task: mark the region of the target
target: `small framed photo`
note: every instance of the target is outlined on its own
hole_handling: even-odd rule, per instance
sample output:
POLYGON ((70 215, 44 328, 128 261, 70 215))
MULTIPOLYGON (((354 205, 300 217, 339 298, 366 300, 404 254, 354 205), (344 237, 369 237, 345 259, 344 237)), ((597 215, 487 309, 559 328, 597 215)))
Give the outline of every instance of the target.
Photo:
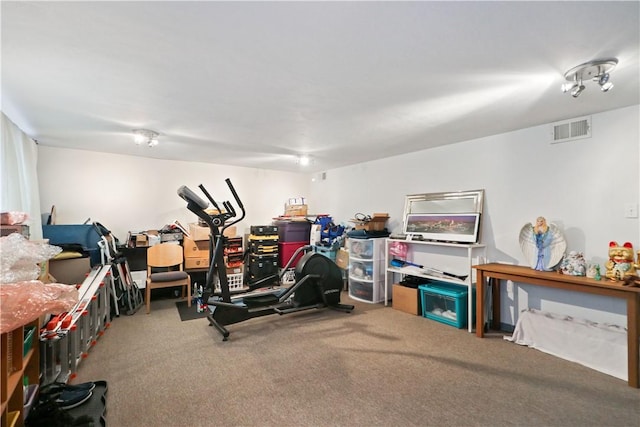
POLYGON ((405 221, 403 232, 408 235, 418 235, 425 239, 446 242, 477 243, 479 233, 480 217, 480 213, 470 213, 466 214, 408 214, 405 221))

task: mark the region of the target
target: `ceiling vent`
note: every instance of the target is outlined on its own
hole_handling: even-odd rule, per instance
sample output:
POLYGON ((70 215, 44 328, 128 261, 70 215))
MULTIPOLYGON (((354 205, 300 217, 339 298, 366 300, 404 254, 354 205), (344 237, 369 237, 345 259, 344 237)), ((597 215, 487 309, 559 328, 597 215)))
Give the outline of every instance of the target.
POLYGON ((552 143, 558 143, 591 137, 591 116, 587 117, 584 117, 558 122, 552 124, 552 143))
POLYGON ((321 172, 313 175, 312 180, 312 182, 317 182, 326 180, 326 172, 321 172))

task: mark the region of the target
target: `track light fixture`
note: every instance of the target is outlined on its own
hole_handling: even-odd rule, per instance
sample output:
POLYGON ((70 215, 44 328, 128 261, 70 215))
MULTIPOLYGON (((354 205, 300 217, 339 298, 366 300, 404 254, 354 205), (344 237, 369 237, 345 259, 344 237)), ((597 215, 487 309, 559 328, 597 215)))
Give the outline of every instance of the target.
POLYGON ((613 84, 609 79, 610 76, 609 73, 606 73, 599 77, 598 82, 601 87, 601 91, 606 92, 612 88, 613 88, 613 84))
POLYGON ((575 98, 577 98, 582 92, 585 88, 585 87, 582 83, 582 81, 580 81, 580 84, 574 87, 572 91, 571 90, 571 95, 575 98))
POLYGON ((154 147, 154 146, 158 145, 158 139, 159 133, 152 130, 144 129, 136 129, 132 131, 134 135, 134 140, 137 145, 146 144, 150 147, 154 147))
POLYGON ((618 62, 616 58, 600 60, 590 61, 577 66, 567 71, 564 76, 568 83, 562 84, 562 91, 565 93, 570 92, 575 99, 584 91, 585 87, 583 83, 590 80, 597 82, 600 85, 601 91, 606 92, 613 88, 613 84, 610 80, 610 76, 609 72, 614 69, 618 62))

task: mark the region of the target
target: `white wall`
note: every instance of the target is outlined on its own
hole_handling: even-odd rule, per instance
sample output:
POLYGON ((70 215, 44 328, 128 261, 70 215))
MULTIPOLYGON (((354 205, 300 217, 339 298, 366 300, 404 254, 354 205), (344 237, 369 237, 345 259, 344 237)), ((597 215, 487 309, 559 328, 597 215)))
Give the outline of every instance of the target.
MULTIPOLYGON (((184 184, 194 189, 202 182, 216 198, 231 199, 223 180, 230 177, 247 206, 248 217, 241 225, 264 224, 283 211, 283 204, 289 197, 306 196, 312 212, 330 212, 336 221, 346 223, 356 213, 388 212, 391 216, 389 224, 392 231, 400 231, 405 195, 417 193, 485 189, 482 242, 488 246, 488 260, 526 264, 517 242, 520 227, 541 215, 563 228, 569 250, 583 251, 588 261, 603 264, 606 259, 609 240, 631 241, 636 249, 640 249, 639 219, 624 218, 623 210, 626 203, 638 204, 640 192, 640 105, 592 116, 592 138, 550 145, 550 125, 545 125, 390 158, 327 171, 325 180, 312 183, 307 175, 208 164, 167 161, 54 148, 40 147, 38 168, 42 209, 56 205, 59 223, 82 223, 88 218, 101 222, 122 239, 127 231, 157 228, 176 219, 192 223, 195 218, 176 194, 177 187, 184 184)), ((626 306, 618 300, 523 285, 513 291, 503 289, 502 322, 515 324, 518 312, 527 306, 599 321, 626 324, 626 306)))
POLYGON ((197 217, 186 208, 186 204, 177 194, 177 189, 184 184, 206 200, 198 185, 203 184, 218 203, 225 200, 234 200, 224 180, 230 178, 246 209, 248 215, 238 226, 238 233, 247 233, 250 225, 270 224, 273 218, 284 213, 284 203, 291 197, 298 197, 308 193, 310 178, 299 174, 211 164, 161 160, 138 157, 39 146, 38 175, 42 210, 48 211, 55 204, 57 224, 81 224, 88 218, 101 223, 123 242, 128 232, 158 229, 177 220, 184 224, 197 221, 197 217))
MULTIPOLYGON (((603 264, 606 259, 609 240, 632 242, 636 250, 640 250, 639 219, 624 218, 624 205, 628 203, 638 204, 640 173, 640 140, 639 123, 640 109, 638 105, 592 116, 592 138, 550 145, 550 125, 545 125, 343 168, 327 171, 326 180, 313 183, 309 200, 322 200, 322 209, 333 214, 336 220, 347 221, 356 213, 389 212, 391 231, 401 232, 405 194, 485 189, 485 200, 481 243, 486 243, 489 260, 527 265, 519 247, 518 237, 521 227, 541 215, 560 226, 565 235, 569 250, 582 251, 589 262, 603 264)), ((502 322, 515 324, 519 311, 527 306, 591 319, 626 324, 626 307, 622 301, 523 285, 516 293, 503 290, 502 322)))

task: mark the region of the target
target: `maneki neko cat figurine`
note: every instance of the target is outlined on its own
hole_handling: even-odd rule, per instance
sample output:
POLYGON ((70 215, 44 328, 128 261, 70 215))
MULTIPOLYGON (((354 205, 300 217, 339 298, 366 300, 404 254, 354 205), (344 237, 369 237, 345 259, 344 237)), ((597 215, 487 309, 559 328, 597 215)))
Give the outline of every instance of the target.
POLYGON ((635 274, 634 253, 632 244, 626 241, 623 245, 619 245, 616 241, 610 241, 608 253, 609 259, 605 264, 606 270, 605 277, 614 281, 623 281, 628 276, 635 274))

